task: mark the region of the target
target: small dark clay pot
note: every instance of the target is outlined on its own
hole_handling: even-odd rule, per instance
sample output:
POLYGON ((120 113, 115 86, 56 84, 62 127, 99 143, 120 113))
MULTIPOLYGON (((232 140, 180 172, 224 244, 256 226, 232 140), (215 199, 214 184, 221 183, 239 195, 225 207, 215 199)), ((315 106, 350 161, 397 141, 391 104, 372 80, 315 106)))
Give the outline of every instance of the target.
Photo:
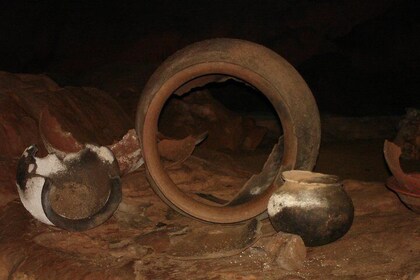
POLYGON ((350 229, 354 215, 354 208, 351 199, 344 190, 342 184, 337 176, 323 174, 306 171, 294 170, 281 173, 285 183, 271 196, 268 205, 268 213, 273 227, 278 231, 286 232, 296 234, 302 237, 306 246, 317 246, 326 244, 334 241, 340 238, 350 229))

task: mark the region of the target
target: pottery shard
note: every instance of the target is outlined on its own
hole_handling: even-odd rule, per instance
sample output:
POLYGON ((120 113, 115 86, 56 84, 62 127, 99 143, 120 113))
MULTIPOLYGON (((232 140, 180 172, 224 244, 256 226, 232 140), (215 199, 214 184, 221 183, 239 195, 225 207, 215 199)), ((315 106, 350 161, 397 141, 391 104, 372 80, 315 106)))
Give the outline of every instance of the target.
POLYGON ((115 143, 109 147, 113 153, 118 162, 119 167, 122 175, 126 174, 136 169, 141 165, 140 161, 142 157, 141 153, 141 149, 138 137, 134 129, 130 129, 124 136, 121 140, 115 143))
POLYGON ((48 104, 48 108, 52 115, 56 117, 61 126, 64 131, 70 131, 77 140, 81 143, 93 143, 102 146, 109 145, 122 138, 129 129, 133 127, 132 123, 128 117, 115 101, 104 92, 93 88, 64 88, 57 92, 54 97, 48 104))
POLYGON ((280 232, 272 236, 260 239, 257 243, 256 246, 260 247, 266 252, 272 263, 275 263, 283 269, 289 271, 293 271, 302 268, 304 261, 306 257, 306 248, 303 241, 301 237, 297 235, 280 232))
POLYGON ((83 145, 78 142, 73 136, 71 132, 63 131, 61 125, 54 116, 52 116, 47 107, 40 113, 39 124, 39 133, 45 147, 49 153, 55 153, 59 158, 64 158, 67 153, 74 153, 78 152, 83 149, 83 145))
POLYGON ((185 157, 184 155, 190 155, 194 149, 195 145, 195 138, 191 136, 186 137, 186 138, 178 140, 162 139, 158 144, 158 150, 160 155, 165 159, 172 161, 177 161, 185 157))

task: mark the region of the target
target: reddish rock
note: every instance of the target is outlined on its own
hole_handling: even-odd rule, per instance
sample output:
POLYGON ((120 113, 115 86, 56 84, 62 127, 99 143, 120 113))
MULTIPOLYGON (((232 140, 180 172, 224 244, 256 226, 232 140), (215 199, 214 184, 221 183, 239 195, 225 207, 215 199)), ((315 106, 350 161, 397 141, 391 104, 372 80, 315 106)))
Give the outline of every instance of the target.
POLYGON ((255 150, 262 141, 268 130, 268 129, 264 127, 256 126, 256 124, 254 120, 249 118, 244 118, 243 122, 244 130, 247 132, 243 140, 242 145, 242 149, 250 151, 255 150))
POLYGON ((306 248, 302 238, 296 235, 279 232, 279 233, 273 235, 265 238, 260 239, 255 246, 261 247, 267 254, 270 260, 274 265, 278 265, 279 267, 288 271, 293 271, 299 269, 303 267, 303 263, 306 257, 306 248))
POLYGON ((133 127, 133 123, 115 101, 104 92, 93 88, 76 88, 72 87, 60 88, 51 80, 43 75, 23 75, 0 72, 0 108, 1 112, 0 119, 1 126, 0 133, 0 155, 11 157, 18 157, 26 147, 32 144, 41 144, 38 132, 38 123, 41 111, 46 107, 55 116, 65 131, 71 131, 76 139, 84 143, 94 143, 100 145, 108 145, 121 138, 129 129, 133 127))
POLYGON ((16 158, 20 156, 24 149, 31 144, 41 144, 41 140, 38 134, 38 128, 36 120, 30 117, 20 105, 12 98, 6 95, 0 95, 0 148, 0 156, 7 157, 12 157, 16 158))
POLYGON ((220 149, 228 149, 234 151, 241 149, 252 150, 256 148, 260 143, 267 129, 256 126, 255 121, 249 118, 244 118, 238 114, 229 110, 218 101, 212 97, 208 91, 202 90, 190 94, 180 99, 175 98, 169 101, 167 107, 161 115, 161 123, 160 130, 166 135, 176 138, 183 138, 189 135, 198 135, 204 131, 208 131, 208 137, 203 143, 204 147, 220 149))
POLYGON ((16 186, 15 181, 16 176, 17 160, 11 159, 5 159, 0 157, 0 208, 5 205, 12 200, 17 198, 18 194, 16 190, 16 186))

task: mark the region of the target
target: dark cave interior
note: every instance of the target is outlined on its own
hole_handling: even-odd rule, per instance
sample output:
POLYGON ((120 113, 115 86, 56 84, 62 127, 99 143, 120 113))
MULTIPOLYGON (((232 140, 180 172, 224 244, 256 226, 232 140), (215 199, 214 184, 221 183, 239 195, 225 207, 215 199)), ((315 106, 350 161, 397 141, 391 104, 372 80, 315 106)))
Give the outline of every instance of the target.
MULTIPOLYGON (((401 147, 401 167, 411 175, 420 170, 420 0, 264 0, 219 0, 93 1, 11 0, 0 2, 0 279, 280 279, 287 280, 318 279, 420 279, 420 190, 391 188, 388 180, 393 178, 384 156, 384 140, 391 140, 401 147), (282 171, 299 169, 334 175, 334 184, 347 199, 346 229, 325 245, 311 247, 295 232, 276 231, 267 206, 268 199, 283 188, 282 171), (213 38, 237 38, 257 43, 272 50, 288 61, 306 81, 311 91, 289 65, 266 49, 245 42, 216 40, 223 48, 221 57, 232 56, 239 65, 254 66, 262 71, 229 72, 212 65, 221 72, 205 72, 176 84, 173 72, 177 64, 190 59, 176 52, 193 43, 213 38), (153 73, 162 74, 162 79, 155 78, 145 87, 153 73), (158 67, 173 54, 171 64, 158 67), (155 88, 161 96, 150 96, 155 88), (250 49, 251 59, 242 52, 250 49)), ((290 198, 286 201, 304 208, 319 202, 290 198)), ((308 217, 315 217, 320 211, 312 209, 308 217)), ((208 67, 212 62, 196 63, 208 67)))
POLYGON ((199 40, 218 37, 229 37, 250 40, 269 47, 280 54, 296 67, 309 85, 315 96, 322 113, 349 116, 386 115, 402 115, 407 107, 418 106, 420 24, 418 18, 419 4, 416 0, 359 1, 181 1, 126 1, 122 2, 70 1, 2 1, 0 9, 0 70, 18 73, 46 73, 61 85, 86 85, 98 87, 113 92, 124 100, 124 87, 133 87, 139 92, 155 68, 166 58, 180 48, 199 40))

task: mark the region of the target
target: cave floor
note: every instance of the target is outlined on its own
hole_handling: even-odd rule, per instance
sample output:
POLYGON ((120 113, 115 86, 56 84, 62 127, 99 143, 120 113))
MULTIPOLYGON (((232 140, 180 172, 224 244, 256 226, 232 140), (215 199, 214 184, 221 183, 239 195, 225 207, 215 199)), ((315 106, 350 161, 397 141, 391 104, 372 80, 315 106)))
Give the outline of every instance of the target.
MULTIPOLYGON (((0 279, 420 279, 420 216, 403 206, 397 196, 386 188, 383 182, 389 175, 382 158, 382 140, 359 141, 326 143, 322 145, 316 171, 337 175, 344 179, 344 185, 355 206, 355 219, 349 232, 339 240, 324 246, 307 248, 307 256, 301 269, 294 271, 283 270, 270 260, 255 244, 228 256, 221 250, 214 259, 199 258, 206 253, 205 240, 201 245, 191 232, 223 230, 223 226, 206 224, 184 217, 170 209, 153 193, 145 177, 144 169, 123 178, 123 200, 114 216, 103 225, 85 232, 68 232, 42 224, 31 217, 17 199, 11 174, 15 163, 0 161, 3 168, 0 181, 5 188, 1 189, 0 224, 0 279), (201 247, 190 260, 174 257, 173 251, 180 250, 172 246, 173 241, 192 237, 192 247, 201 247)), ((237 157, 221 153, 213 153, 214 162, 202 157, 207 153, 197 153, 180 165, 172 168, 169 172, 173 180, 187 192, 205 189, 219 195, 230 195, 264 159, 256 152, 237 157), (250 163, 248 173, 244 166, 246 162, 250 163), (213 186, 230 186, 221 189, 213 186)), ((268 220, 262 220, 263 231, 273 232, 268 220)))

